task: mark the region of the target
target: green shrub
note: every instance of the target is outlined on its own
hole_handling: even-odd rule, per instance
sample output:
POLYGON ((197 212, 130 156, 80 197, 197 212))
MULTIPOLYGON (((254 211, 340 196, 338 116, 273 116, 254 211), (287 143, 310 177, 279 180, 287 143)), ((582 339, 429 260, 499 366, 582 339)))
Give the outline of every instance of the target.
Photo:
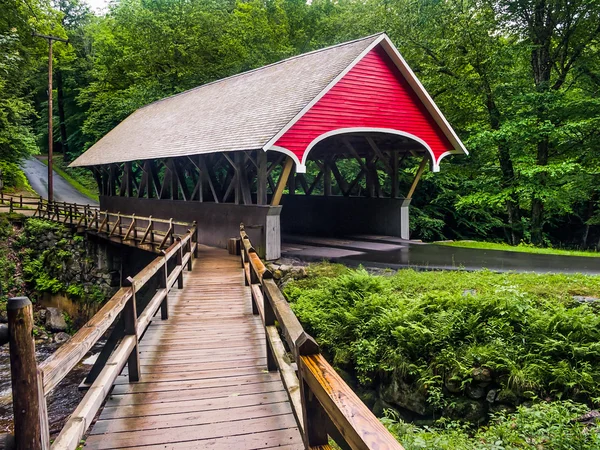
POLYGON ((502 414, 495 415, 488 425, 477 429, 463 423, 441 421, 434 427, 420 427, 400 421, 393 413, 388 412, 388 417, 382 420, 388 429, 394 434, 407 450, 503 450, 528 448, 542 450, 597 450, 600 446, 600 428, 598 424, 587 426, 575 420, 589 411, 587 407, 567 401, 562 402, 540 403, 530 407, 520 406, 515 413, 506 415, 502 414))
MULTIPOLYGON (((386 379, 392 373, 425 390, 435 407, 442 408, 446 400, 443 390, 444 378, 453 377, 464 383, 470 382, 472 368, 485 367, 491 369, 503 389, 514 391, 519 395, 558 398, 591 398, 600 395, 600 317, 590 305, 575 303, 571 295, 599 295, 600 277, 523 274, 497 274, 486 271, 474 272, 417 272, 405 269, 392 276, 371 276, 364 270, 339 269, 334 277, 318 276, 324 270, 318 267, 309 269, 309 279, 288 283, 285 292, 300 320, 338 366, 355 373, 360 383, 368 387, 386 379)), ((324 269, 332 273, 331 266, 324 269)))
POLYGON ((4 160, 0 160, 0 169, 2 173, 2 178, 4 183, 4 187, 9 190, 14 189, 22 189, 27 188, 31 189, 28 181, 24 173, 21 169, 17 163, 9 162, 4 160))

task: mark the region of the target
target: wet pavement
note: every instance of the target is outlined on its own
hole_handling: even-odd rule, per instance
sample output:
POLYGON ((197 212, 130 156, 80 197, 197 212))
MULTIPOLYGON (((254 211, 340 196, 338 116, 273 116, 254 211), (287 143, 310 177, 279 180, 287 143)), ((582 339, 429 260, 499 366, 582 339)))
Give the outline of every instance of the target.
POLYGON ((351 236, 344 238, 334 238, 292 235, 283 235, 282 256, 309 261, 327 260, 353 266, 361 264, 369 267, 405 268, 410 267, 419 269, 440 270, 474 270, 487 269, 497 272, 510 272, 562 273, 569 274, 580 273, 600 276, 600 258, 523 253, 519 252, 462 248, 403 240, 397 237, 370 235, 351 236))
MULTIPOLYGON (((21 166, 27 177, 29 182, 34 190, 42 197, 48 199, 48 170, 47 166, 35 158, 31 158, 24 161, 21 166)), ((53 182, 54 200, 59 202, 76 203, 85 205, 98 206, 97 202, 82 194, 78 191, 62 177, 54 171, 53 182)))

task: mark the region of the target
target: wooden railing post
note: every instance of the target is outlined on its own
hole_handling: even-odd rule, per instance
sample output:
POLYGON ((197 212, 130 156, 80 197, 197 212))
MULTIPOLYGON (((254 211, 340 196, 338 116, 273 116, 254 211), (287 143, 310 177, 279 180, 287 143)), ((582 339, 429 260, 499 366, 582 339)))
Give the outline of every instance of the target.
POLYGON ((49 432, 46 405, 41 375, 38 371, 35 354, 35 346, 33 338, 33 309, 30 301, 27 297, 9 298, 7 305, 9 332, 11 374, 13 403, 15 438, 17 450, 45 450, 49 448, 49 432))
POLYGON ((197 222, 193 220, 193 226, 194 232, 191 239, 194 244, 195 244, 194 251, 194 258, 197 259, 198 257, 198 229, 197 222))
POLYGON ((69 204, 69 222, 72 227, 73 223, 73 216, 74 212, 73 208, 73 204, 69 204))
POLYGON ((13 199, 14 198, 10 197, 9 208, 9 212, 12 213, 13 213, 13 199))
POLYGON ((298 367, 298 374, 301 396, 303 419, 303 437, 306 448, 328 445, 328 440, 327 425, 329 418, 326 412, 305 380, 304 372, 301 356, 305 355, 318 354, 320 351, 318 345, 314 339, 305 332, 302 332, 296 340, 296 360, 298 367))
MULTIPOLYGON (((271 302, 267 292, 263 291, 263 305, 264 319, 265 331, 268 326, 272 326, 275 325, 276 316, 271 302)), ((267 367, 268 371, 277 371, 278 369, 274 353, 271 347, 268 334, 267 332, 265 338, 266 339, 267 367)), ((253 272, 252 268, 252 264, 250 264, 251 269, 251 273, 253 272)))
POLYGON ((132 382, 139 381, 140 377, 140 369, 139 352, 137 340, 137 322, 136 295, 135 286, 131 277, 127 277, 123 283, 124 287, 131 287, 131 297, 127 302, 123 310, 124 332, 125 335, 134 335, 136 343, 128 359, 128 369, 129 381, 132 382))
POLYGON ((179 246, 177 251, 176 260, 176 265, 181 269, 179 273, 177 278, 178 282, 178 289, 183 289, 184 285, 183 284, 183 269, 182 265, 183 257, 183 251, 181 243, 181 238, 177 236, 176 241, 179 246))
POLYGON ((22 208, 23 208, 23 197, 21 193, 19 197, 20 197, 19 207, 22 208))
MULTIPOLYGON (((160 307, 161 309, 161 320, 167 320, 168 318, 168 262, 165 256, 164 260, 164 264, 162 268, 159 272, 159 288, 167 290, 160 307)), ((162 250, 163 255, 166 253, 162 250)))

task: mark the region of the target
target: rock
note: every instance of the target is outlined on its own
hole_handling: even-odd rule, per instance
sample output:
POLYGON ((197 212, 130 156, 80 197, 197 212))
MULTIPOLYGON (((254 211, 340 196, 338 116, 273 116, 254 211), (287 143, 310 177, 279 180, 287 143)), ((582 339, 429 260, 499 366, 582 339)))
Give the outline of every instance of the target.
POLYGON ((286 273, 291 271, 292 269, 292 267, 284 264, 285 265, 281 265, 279 268, 280 271, 286 273))
POLYGON ((451 402, 449 406, 445 408, 444 415, 457 420, 463 420, 474 423, 482 422, 486 416, 484 405, 480 402, 473 400, 462 398, 460 398, 455 401, 451 402))
POLYGON ((445 381, 445 386, 447 390, 451 393, 456 394, 462 392, 463 389, 461 380, 452 376, 445 381))
POLYGON ((1 311, 0 312, 0 323, 7 323, 8 321, 7 315, 7 311, 5 310, 1 311))
POLYGON ((485 388, 477 384, 470 384, 466 386, 466 392, 468 396, 472 399, 480 399, 484 397, 485 395, 485 388))
POLYGON ((70 335, 68 333, 64 332, 58 332, 54 337, 54 342, 56 342, 58 344, 62 344, 66 342, 70 339, 70 335))
POLYGON ((490 405, 489 410, 492 413, 497 414, 501 413, 502 414, 507 414, 512 413, 516 411, 516 409, 514 406, 503 404, 499 404, 498 403, 490 405))
POLYGON ((470 296, 474 296, 477 294, 477 290, 473 289, 464 289, 462 293, 462 296, 465 297, 470 296))
POLYGON ((433 412, 431 406, 427 401, 427 394, 425 390, 418 387, 416 383, 412 384, 407 383, 398 377, 394 377, 390 384, 381 389, 380 396, 383 401, 390 404, 399 406, 422 416, 427 415, 433 412))
POLYGON ((278 269, 273 272, 273 279, 278 280, 280 280, 283 276, 283 275, 282 271, 278 269))
POLYGON ((292 278, 296 280, 302 279, 307 277, 308 275, 306 267, 302 266, 300 267, 294 267, 292 270, 292 278))
POLYGON ((572 298, 576 301, 582 303, 589 303, 600 302, 600 298, 591 296, 584 296, 574 295, 572 298))
POLYGON ((519 399, 517 395, 512 391, 508 389, 502 389, 497 395, 496 400, 497 402, 512 405, 516 405, 519 403, 519 399))
POLYGON ((40 322, 45 322, 46 320, 47 313, 46 309, 42 309, 38 311, 39 318, 40 322))
POLYGON ((472 379, 480 384, 484 385, 485 383, 489 384, 492 380, 492 373, 490 369, 483 367, 477 368, 472 369, 471 374, 472 379))
POLYGON ((49 330, 55 332, 66 331, 68 327, 66 322, 61 311, 57 308, 49 307, 46 314, 45 327, 49 330))
POLYGON ((491 389, 488 393, 486 397, 486 401, 489 403, 494 403, 496 399, 497 394, 497 390, 493 389, 491 389))

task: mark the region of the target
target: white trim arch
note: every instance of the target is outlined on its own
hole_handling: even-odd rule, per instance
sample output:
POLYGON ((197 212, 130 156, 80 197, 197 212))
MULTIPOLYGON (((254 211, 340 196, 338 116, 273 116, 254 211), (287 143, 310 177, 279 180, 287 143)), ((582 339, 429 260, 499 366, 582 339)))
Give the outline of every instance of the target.
POLYGON ((399 130, 384 128, 356 127, 342 128, 330 131, 320 135, 313 140, 305 149, 301 162, 295 153, 284 147, 274 145, 268 146, 268 143, 263 149, 266 151, 271 150, 286 154, 296 163, 296 169, 297 173, 306 173, 306 161, 311 150, 320 142, 328 138, 336 135, 356 133, 372 133, 391 134, 406 137, 415 141, 422 145, 427 150, 432 160, 432 172, 439 172, 440 168, 439 163, 441 159, 449 154, 454 153, 453 151, 447 152, 441 155, 439 159, 435 159, 435 154, 431 148, 424 140, 413 134, 399 130))

